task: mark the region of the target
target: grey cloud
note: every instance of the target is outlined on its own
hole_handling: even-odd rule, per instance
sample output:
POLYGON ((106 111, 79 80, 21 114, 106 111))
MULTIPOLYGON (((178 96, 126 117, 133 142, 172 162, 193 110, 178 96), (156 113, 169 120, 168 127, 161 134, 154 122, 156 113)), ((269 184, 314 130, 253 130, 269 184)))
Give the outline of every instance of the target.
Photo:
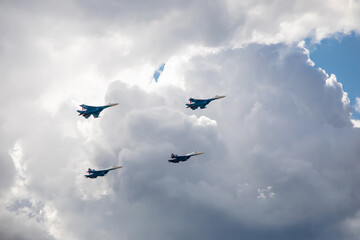
MULTIPOLYGON (((203 237, 209 239, 228 238, 241 235, 251 239, 260 239, 267 235, 269 239, 302 238, 312 239, 321 238, 334 239, 344 236, 337 228, 359 207, 357 201, 359 194, 356 187, 358 180, 356 164, 358 138, 356 129, 351 128, 350 111, 342 101, 342 88, 326 85, 326 75, 320 70, 309 65, 306 54, 302 49, 282 45, 264 46, 254 45, 244 49, 230 50, 209 56, 193 58, 185 69, 186 90, 159 87, 159 92, 147 92, 138 87, 131 87, 118 80, 109 85, 106 100, 121 103, 114 108, 105 110, 100 119, 79 119, 72 104, 63 104, 53 116, 36 107, 36 103, 29 103, 27 109, 19 105, 20 113, 32 117, 19 128, 26 179, 24 190, 32 194, 20 199, 40 202, 39 209, 50 215, 48 205, 55 207, 60 224, 43 218, 44 223, 76 238, 92 238, 104 236, 109 239, 123 238, 140 239, 146 237, 150 239, 203 237), (228 97, 211 103, 206 110, 194 111, 184 108, 186 96, 224 94, 228 97), (124 168, 110 173, 106 178, 89 181, 81 176, 87 167, 101 168, 120 163, 124 168), (194 150, 205 151, 204 155, 193 158, 182 164, 169 164, 167 160, 171 152, 186 153, 194 150), (275 198, 258 199, 258 190, 271 185, 275 198), (340 117, 333 120, 334 113, 340 117), (247 187, 239 189, 245 182, 247 187)), ((11 212, 22 206, 12 205, 11 212)), ((15 120, 12 130, 18 126, 15 120)))
POLYGON ((22 219, 19 217, 9 213, 2 210, 1 212, 1 216, 0 220, 1 224, 0 231, 2 239, 11 240, 33 239, 44 240, 49 240, 54 238, 48 234, 45 228, 38 225, 34 220, 28 219, 22 219))
MULTIPOLYGON (((306 55, 299 49, 278 46, 266 47, 252 46, 246 50, 231 51, 216 55, 211 60, 206 57, 206 64, 201 57, 195 60, 194 69, 188 76, 193 76, 193 72, 197 73, 197 66, 221 66, 216 72, 211 67, 202 74, 197 75, 198 81, 196 87, 207 91, 208 71, 221 82, 217 85, 231 85, 229 92, 230 98, 224 99, 223 105, 227 100, 232 107, 223 107, 221 111, 208 109, 209 114, 219 121, 219 132, 227 139, 232 139, 226 144, 233 159, 229 163, 237 165, 241 175, 246 175, 245 179, 248 183, 262 186, 273 185, 276 196, 275 205, 284 209, 284 212, 278 210, 269 215, 278 219, 279 223, 296 221, 310 221, 314 216, 320 217, 324 213, 324 219, 331 215, 334 221, 342 221, 340 214, 336 216, 340 208, 346 213, 351 205, 354 212, 358 207, 357 203, 341 204, 348 201, 352 202, 351 198, 345 197, 357 193, 356 186, 347 182, 357 179, 356 173, 349 170, 348 165, 356 165, 357 153, 356 148, 350 150, 347 146, 357 142, 356 130, 352 129, 349 117, 351 109, 341 101, 343 93, 341 89, 326 86, 325 82, 326 76, 319 70, 306 63, 306 55), (330 126, 346 128, 339 132, 330 126), (337 187, 345 183, 346 188, 337 187), (352 139, 347 142, 343 137, 352 139), (297 216, 306 216, 303 220, 297 216), (338 206, 334 213, 333 206, 338 206), (341 118, 334 117, 335 114, 341 118), (286 213, 286 217, 281 214, 286 213)), ((260 220, 258 209, 254 209, 248 217, 249 221, 255 216, 260 220)), ((187 84, 194 85, 190 80, 187 84)), ((265 221, 267 217, 263 216, 265 221)))
MULTIPOLYGON (((216 86, 209 85, 205 65, 218 66, 219 86, 229 86, 226 99, 212 103, 206 111, 188 112, 183 106, 171 109, 163 95, 149 94, 135 87, 128 87, 120 82, 114 82, 109 88, 107 99, 113 99, 120 95, 122 102, 117 110, 109 111, 101 120, 102 138, 93 141, 110 147, 111 156, 106 153, 110 150, 102 147, 95 150, 97 156, 94 160, 100 165, 116 159, 125 168, 87 186, 93 187, 106 181, 113 191, 113 195, 106 196, 94 201, 82 201, 76 197, 70 200, 76 205, 72 211, 81 213, 90 225, 97 225, 99 221, 105 221, 101 229, 86 234, 86 228, 75 229, 76 221, 60 199, 57 204, 67 222, 71 222, 68 229, 82 236, 100 236, 104 230, 109 239, 119 235, 130 238, 140 239, 146 236, 150 239, 171 238, 177 239, 193 237, 213 239, 223 237, 245 236, 249 239, 261 239, 265 236, 270 239, 315 239, 319 238, 336 239, 345 236, 338 228, 348 216, 359 208, 356 184, 358 180, 356 164, 358 153, 356 145, 358 141, 357 129, 351 128, 348 110, 341 101, 342 89, 336 88, 329 92, 324 73, 308 64, 306 54, 301 49, 279 45, 265 47, 255 45, 246 49, 228 51, 208 57, 195 58, 188 64, 194 67, 186 76, 195 76, 197 80, 187 77, 187 87, 196 84, 204 89, 203 94, 214 94, 216 86), (176 165, 168 164, 166 160, 171 151, 185 152, 196 146, 206 153, 202 157, 194 158, 183 164, 176 165), (217 121, 216 125, 200 126, 193 114, 200 116, 204 114, 217 121), (258 199, 258 190, 271 185, 275 198, 258 199), (341 117, 341 121, 332 122, 333 111, 341 117), (247 187, 239 191, 237 186, 247 182, 247 187), (317 86, 317 91, 312 90, 310 86, 317 86)), ((184 100, 180 95, 176 97, 179 102, 184 100)), ((210 73, 214 73, 213 68, 209 68, 210 73)))
MULTIPOLYGON (((244 1, 240 2, 232 1, 144 1, 140 2, 128 1, 106 1, 101 3, 94 1, 66 1, 58 2, 36 1, 30 4, 24 3, 15 5, 10 2, 3 2, 2 21, 3 36, 1 49, 5 53, 16 54, 17 59, 31 59, 35 57, 50 58, 55 62, 63 53, 73 54, 80 58, 80 62, 85 61, 96 66, 106 76, 110 76, 117 70, 135 66, 146 62, 150 62, 155 65, 165 61, 175 54, 182 54, 189 46, 199 46, 227 48, 248 43, 277 43, 281 42, 296 43, 307 37, 312 37, 318 40, 338 32, 343 32, 347 33, 352 30, 358 31, 356 21, 359 9, 357 2, 342 4, 336 1, 326 4, 300 1, 289 2, 277 1, 244 1), (337 21, 348 15, 354 16, 346 21, 337 21), (55 53, 49 56, 40 56, 46 52, 55 53), (122 47, 120 41, 125 41, 122 47)), ((24 63, 22 68, 33 63, 34 67, 38 66, 35 61, 24 63)), ((55 66, 64 68, 63 64, 55 66)))
MULTIPOLYGON (((249 239, 357 239, 357 234, 350 234, 352 224, 356 224, 359 206, 358 175, 358 129, 353 129, 350 119, 351 107, 343 100, 345 96, 339 83, 334 78, 326 84, 328 76, 321 70, 309 65, 307 53, 303 49, 292 46, 251 44, 242 49, 228 49, 234 42, 246 43, 256 32, 265 38, 250 40, 256 42, 295 42, 312 33, 305 24, 294 36, 282 38, 281 23, 291 23, 312 11, 319 17, 328 6, 276 1, 269 6, 261 1, 245 2, 230 9, 234 2, 176 2, 138 3, 108 1, 103 5, 93 2, 70 1, 62 3, 40 1, 33 4, 3 2, 1 13, 1 65, 0 98, 4 104, 0 128, 1 169, 6 169, 0 177, 1 202, 9 208, 1 209, 1 237, 19 239, 29 236, 39 239, 70 239, 95 238, 118 239, 182 239, 186 238, 229 239, 240 236, 249 239), (160 85, 154 92, 122 83, 125 79, 119 79, 118 72, 145 64, 156 65, 182 52, 191 45, 224 48, 219 53, 196 56, 183 64, 184 90, 174 86, 160 85), (108 88, 103 102, 119 102, 118 106, 104 111, 100 119, 83 119, 77 116, 69 98, 76 96, 79 101, 88 101, 101 92, 100 85, 108 88), (184 107, 187 97, 210 97, 216 94, 225 94, 226 98, 213 102, 206 110, 192 111, 184 107), (82 177, 87 167, 102 168, 118 164, 125 165, 122 169, 108 173, 107 177, 90 181, 82 177), (177 165, 166 162, 171 153, 186 153, 196 150, 206 153, 177 165), (9 154, 17 142, 22 151, 21 164, 25 175, 18 179, 19 172, 9 154), (271 185, 275 198, 258 199, 259 190, 271 185), (28 218, 28 210, 38 223, 28 218), (101 79, 97 85, 94 79, 101 79)), ((320 23, 311 21, 314 31, 321 29, 324 24, 331 25, 323 34, 330 34, 341 29, 357 29, 340 21, 328 24, 326 16, 320 23)), ((343 17, 343 8, 336 10, 331 3, 331 20, 343 17)), ((350 14, 357 15, 355 5, 350 14)))

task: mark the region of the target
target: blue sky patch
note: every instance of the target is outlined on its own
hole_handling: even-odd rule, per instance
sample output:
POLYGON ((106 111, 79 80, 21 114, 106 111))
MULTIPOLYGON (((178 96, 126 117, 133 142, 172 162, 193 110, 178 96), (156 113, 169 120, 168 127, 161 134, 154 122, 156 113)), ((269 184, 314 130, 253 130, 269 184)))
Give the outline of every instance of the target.
MULTIPOLYGON (((354 108, 356 97, 360 97, 360 36, 353 33, 353 34, 337 36, 334 38, 323 39, 320 44, 310 45, 307 40, 307 47, 310 51, 310 57, 315 64, 316 67, 320 67, 326 71, 329 75, 333 73, 336 75, 338 81, 343 84, 343 89, 347 92, 351 102, 351 104, 354 108)), ((360 113, 354 113, 353 117, 359 119, 360 117, 360 113)))
POLYGON ((155 80, 155 82, 158 82, 158 79, 163 71, 165 66, 165 63, 164 63, 158 68, 160 69, 158 69, 154 72, 153 77, 155 80))

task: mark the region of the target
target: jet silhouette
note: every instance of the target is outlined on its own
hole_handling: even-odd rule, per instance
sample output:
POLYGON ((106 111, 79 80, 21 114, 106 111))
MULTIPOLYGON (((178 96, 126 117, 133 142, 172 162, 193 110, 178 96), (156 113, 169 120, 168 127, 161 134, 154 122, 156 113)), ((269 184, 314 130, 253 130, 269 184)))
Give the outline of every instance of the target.
POLYGON ((215 100, 226 97, 224 96, 215 96, 214 98, 204 99, 199 99, 189 98, 190 103, 185 105, 188 107, 186 108, 191 108, 193 110, 197 109, 199 106, 201 110, 202 109, 206 108, 206 104, 207 106, 211 101, 215 100))
POLYGON ((106 108, 118 105, 118 103, 113 103, 115 104, 111 104, 103 106, 89 106, 84 104, 80 105, 82 108, 82 110, 77 110, 77 111, 79 114, 80 117, 81 115, 87 119, 88 118, 89 118, 92 114, 94 118, 98 118, 101 111, 105 109, 106 108))

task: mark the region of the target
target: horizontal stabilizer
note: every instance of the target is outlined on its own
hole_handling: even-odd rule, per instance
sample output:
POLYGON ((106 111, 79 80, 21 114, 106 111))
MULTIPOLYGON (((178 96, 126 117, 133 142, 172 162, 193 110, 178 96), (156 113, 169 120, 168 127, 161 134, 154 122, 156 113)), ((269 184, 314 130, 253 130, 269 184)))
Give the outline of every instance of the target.
POLYGON ((179 160, 174 160, 170 159, 172 160, 168 160, 169 162, 174 163, 179 163, 179 160))

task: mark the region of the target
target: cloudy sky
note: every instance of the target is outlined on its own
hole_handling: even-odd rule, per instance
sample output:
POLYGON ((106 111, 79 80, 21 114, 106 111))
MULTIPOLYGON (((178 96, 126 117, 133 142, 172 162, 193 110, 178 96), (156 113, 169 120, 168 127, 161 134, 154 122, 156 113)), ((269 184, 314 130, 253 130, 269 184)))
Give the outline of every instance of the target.
POLYGON ((243 0, 190 1, 186 0, 146 1, 118 0, 10 1, 2 0, 0 4, 0 98, 2 110, 0 116, 0 239, 80 239, 150 239, 261 239, 354 240, 360 238, 360 113, 360 74, 359 70, 360 42, 360 0, 243 0), (100 105, 117 102, 118 106, 105 110, 98 119, 79 117, 76 112, 80 104, 100 105), (189 97, 207 98, 219 94, 227 97, 211 103, 207 109, 193 111, 184 107, 189 97), (101 178, 86 180, 83 176, 88 168, 102 169, 114 165, 125 166, 101 178), (171 164, 167 162, 171 153, 183 154, 199 150, 206 153, 183 163, 171 164))

